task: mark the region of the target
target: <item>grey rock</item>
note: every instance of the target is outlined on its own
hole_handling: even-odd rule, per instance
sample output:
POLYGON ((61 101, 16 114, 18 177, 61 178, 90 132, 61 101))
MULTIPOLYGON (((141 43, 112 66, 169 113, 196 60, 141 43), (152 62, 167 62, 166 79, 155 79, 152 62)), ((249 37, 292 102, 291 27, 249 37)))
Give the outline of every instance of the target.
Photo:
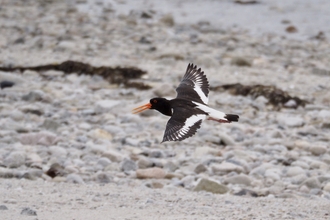
POLYGON ((137 162, 138 168, 140 169, 144 169, 148 168, 153 167, 154 163, 153 161, 148 158, 144 157, 141 157, 137 162))
POLYGON ((65 158, 67 154, 67 149, 63 148, 65 147, 55 146, 50 146, 49 149, 49 153, 53 156, 59 158, 65 158))
POLYGON ((0 210, 8 210, 7 206, 4 205, 0 205, 0 210))
POLYGON ((121 171, 125 172, 134 171, 137 169, 137 166, 135 162, 129 159, 125 158, 120 165, 120 167, 121 171))
POLYGON ((84 180, 77 174, 71 173, 73 174, 69 174, 66 178, 66 182, 71 183, 80 184, 84 184, 84 180))
POLYGON ((30 105, 26 105, 19 108, 19 110, 25 113, 33 114, 39 116, 44 115, 44 109, 42 105, 32 104, 28 104, 30 105))
POLYGON ((162 169, 157 167, 152 167, 154 168, 140 169, 136 170, 136 177, 139 179, 161 179, 165 178, 166 174, 165 170, 162 169))
POLYGON ((238 165, 231 163, 227 162, 223 162, 220 164, 213 164, 212 163, 211 168, 214 174, 219 174, 219 175, 228 173, 232 172, 241 173, 244 171, 244 168, 238 165))
POLYGON ((113 150, 109 150, 111 149, 104 151, 102 155, 104 157, 108 158, 113 162, 121 162, 123 160, 124 156, 124 155, 117 151, 113 150))
POLYGON ((22 134, 20 137, 20 141, 22 144, 29 145, 36 145, 38 144, 48 146, 55 144, 59 141, 59 140, 56 135, 50 132, 42 131, 43 132, 34 133, 22 134))
POLYGON ((34 102, 38 101, 42 101, 44 96, 45 96, 44 92, 40 90, 35 90, 33 91, 32 91, 27 94, 22 96, 22 99, 25 101, 34 102))
POLYGON ((184 187, 188 189, 191 189, 193 186, 194 180, 195 182, 195 177, 191 175, 190 175, 183 177, 181 180, 183 184, 184 187))
POLYGON ((203 164, 199 164, 195 167, 194 172, 197 174, 199 174, 207 171, 207 167, 203 164))
POLYGON ((56 121, 49 119, 45 119, 45 120, 41 126, 42 127, 48 130, 53 131, 57 131, 58 129, 61 125, 61 124, 56 121))
POLYGON ((220 142, 226 146, 235 146, 236 144, 236 143, 233 138, 225 133, 220 133, 219 135, 221 140, 222 141, 220 142))
POLYGON ((313 145, 309 147, 308 150, 309 151, 314 155, 318 156, 326 153, 327 152, 327 148, 326 146, 318 145, 313 145))
POLYGON ((17 168, 25 164, 26 157, 26 153, 22 151, 13 151, 15 152, 11 152, 8 156, 6 156, 3 162, 6 167, 13 168, 17 168))
POLYGON ((216 182, 212 180, 206 179, 202 178, 204 179, 201 179, 193 190, 194 191, 205 191, 218 194, 224 194, 228 192, 229 190, 230 189, 226 186, 216 182))
POLYGON ((47 175, 53 178, 57 176, 62 176, 66 175, 66 172, 64 171, 64 167, 61 165, 57 163, 53 163, 50 167, 46 172, 47 175))
POLYGON ((252 66, 252 64, 251 60, 248 59, 244 57, 233 57, 231 60, 231 65, 242 66, 248 66, 248 67, 252 66))
POLYGON ((165 163, 163 167, 164 169, 168 171, 173 172, 179 168, 177 163, 176 163, 172 161, 169 161, 165 163))
POLYGON ((316 177, 311 177, 307 179, 302 183, 302 185, 306 185, 307 187, 311 189, 316 188, 321 188, 321 184, 318 178, 316 177))
POLYGON ((24 207, 20 214, 22 215, 33 216, 37 216, 37 215, 36 211, 31 209, 27 207, 25 209, 24 207))
POLYGON ((323 190, 327 192, 330 192, 330 182, 326 183, 326 185, 324 185, 323 190))
POLYGON ((97 162, 97 164, 101 165, 103 168, 104 168, 110 164, 111 164, 111 160, 105 157, 101 157, 97 162))
POLYGON ((123 144, 126 144, 132 146, 138 146, 140 141, 140 140, 128 137, 123 140, 123 144))
POLYGON ((240 174, 238 175, 232 176, 224 179, 224 183, 227 184, 238 184, 243 185, 250 186, 252 181, 251 177, 248 176, 244 174, 240 174))
POLYGON ((297 175, 306 174, 305 170, 302 168, 298 166, 291 166, 287 168, 284 172, 287 177, 292 177, 297 175))
POLYGON ((41 178, 43 174, 43 171, 40 169, 31 169, 29 170, 25 173, 23 174, 22 178, 28 179, 31 180, 36 180, 37 178, 41 178))
POLYGON ((158 150, 153 150, 149 152, 149 157, 154 158, 163 158, 164 157, 164 153, 162 151, 158 150))
POLYGON ((278 117, 278 122, 279 120, 280 124, 283 124, 289 127, 300 127, 304 125, 305 121, 302 117, 298 115, 294 116, 290 115, 282 115, 278 117))
POLYGON ((96 180, 97 182, 102 183, 109 183, 113 181, 113 177, 109 175, 106 173, 99 173, 98 175, 97 173, 96 180))

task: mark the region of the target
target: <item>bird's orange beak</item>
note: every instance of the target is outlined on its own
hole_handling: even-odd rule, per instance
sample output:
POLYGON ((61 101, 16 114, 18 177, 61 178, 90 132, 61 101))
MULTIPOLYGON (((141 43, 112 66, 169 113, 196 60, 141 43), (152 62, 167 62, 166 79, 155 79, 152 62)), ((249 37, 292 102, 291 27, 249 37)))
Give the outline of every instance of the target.
POLYGON ((139 113, 143 111, 151 108, 151 104, 149 103, 146 104, 141 106, 133 109, 132 113, 135 114, 139 113))

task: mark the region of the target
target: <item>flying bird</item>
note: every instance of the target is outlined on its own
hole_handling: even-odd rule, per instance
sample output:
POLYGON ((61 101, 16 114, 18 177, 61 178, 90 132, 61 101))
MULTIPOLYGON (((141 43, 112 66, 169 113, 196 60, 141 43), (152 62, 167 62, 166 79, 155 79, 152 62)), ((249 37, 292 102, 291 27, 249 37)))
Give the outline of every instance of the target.
POLYGON ((165 115, 170 116, 169 120, 166 127, 162 142, 169 141, 181 141, 194 135, 201 125, 201 124, 205 119, 212 120, 222 123, 238 122, 239 116, 234 114, 227 114, 214 109, 208 106, 209 83, 204 73, 201 68, 197 69, 197 66, 193 64, 188 64, 186 72, 178 87, 176 88, 177 96, 176 98, 169 100, 159 97, 150 99, 149 103, 133 109, 133 113, 139 113, 148 109, 154 109, 165 115))

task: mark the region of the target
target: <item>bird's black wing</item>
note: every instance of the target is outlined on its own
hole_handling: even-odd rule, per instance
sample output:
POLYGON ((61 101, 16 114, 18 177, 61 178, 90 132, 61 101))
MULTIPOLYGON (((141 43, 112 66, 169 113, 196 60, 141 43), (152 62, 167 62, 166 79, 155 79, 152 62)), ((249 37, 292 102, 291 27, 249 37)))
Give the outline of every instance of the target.
POLYGON ((163 142, 168 141, 181 141, 194 135, 199 128, 200 128, 202 121, 206 118, 206 114, 190 114, 189 109, 183 108, 175 108, 172 116, 168 122, 169 123, 167 123, 162 143, 163 142), (190 116, 188 117, 184 117, 188 115, 190 116))
POLYGON ((185 99, 198 102, 204 104, 208 104, 209 84, 207 78, 204 73, 200 68, 198 70, 196 65, 194 66, 193 64, 189 64, 187 68, 186 72, 182 80, 176 90, 177 92, 177 98, 185 99))

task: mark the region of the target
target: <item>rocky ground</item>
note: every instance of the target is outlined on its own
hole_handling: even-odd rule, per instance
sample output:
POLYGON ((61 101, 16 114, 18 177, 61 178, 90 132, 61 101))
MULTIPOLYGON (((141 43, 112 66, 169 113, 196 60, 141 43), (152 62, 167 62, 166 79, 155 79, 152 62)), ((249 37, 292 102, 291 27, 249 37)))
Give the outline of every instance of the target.
MULTIPOLYGON (((0 92, 0 177, 1 192, 0 213, 7 219, 25 219, 27 215, 42 219, 58 219, 59 213, 67 219, 101 219, 252 219, 328 219, 330 199, 330 152, 329 148, 330 110, 330 56, 329 31, 318 25, 320 32, 299 32, 303 24, 291 24, 289 20, 279 20, 283 25, 283 32, 250 34, 246 26, 222 26, 206 20, 179 23, 175 16, 161 10, 137 9, 127 13, 116 11, 116 4, 130 6, 129 2, 117 1, 112 4, 97 0, 91 11, 86 9, 87 1, 18 1, 4 0, 0 7, 1 34, 0 39, 0 81, 3 88, 0 92), (152 110, 135 116, 130 111, 155 96, 175 97, 175 89, 190 61, 203 69, 211 84, 209 105, 224 112, 240 114, 240 123, 222 124, 206 121, 194 137, 181 142, 160 143, 168 118, 152 110), (86 75, 91 67, 125 67, 146 72, 140 79, 107 81, 97 73, 86 75), (253 88, 257 92, 238 95, 223 85, 236 83, 253 88), (56 67, 66 61, 77 61, 86 65, 72 72, 56 67), (269 89, 277 101, 283 92, 290 99, 270 103, 269 89), (54 68, 28 68, 49 65, 54 68), (298 30, 299 38, 292 37, 298 30), (304 102, 299 103, 295 97, 304 102)), ((237 7, 258 7, 253 4, 244 5, 228 1, 237 7)), ((107 74, 122 74, 111 71, 107 74)), ((260 2, 264 6, 272 3, 260 2)))

